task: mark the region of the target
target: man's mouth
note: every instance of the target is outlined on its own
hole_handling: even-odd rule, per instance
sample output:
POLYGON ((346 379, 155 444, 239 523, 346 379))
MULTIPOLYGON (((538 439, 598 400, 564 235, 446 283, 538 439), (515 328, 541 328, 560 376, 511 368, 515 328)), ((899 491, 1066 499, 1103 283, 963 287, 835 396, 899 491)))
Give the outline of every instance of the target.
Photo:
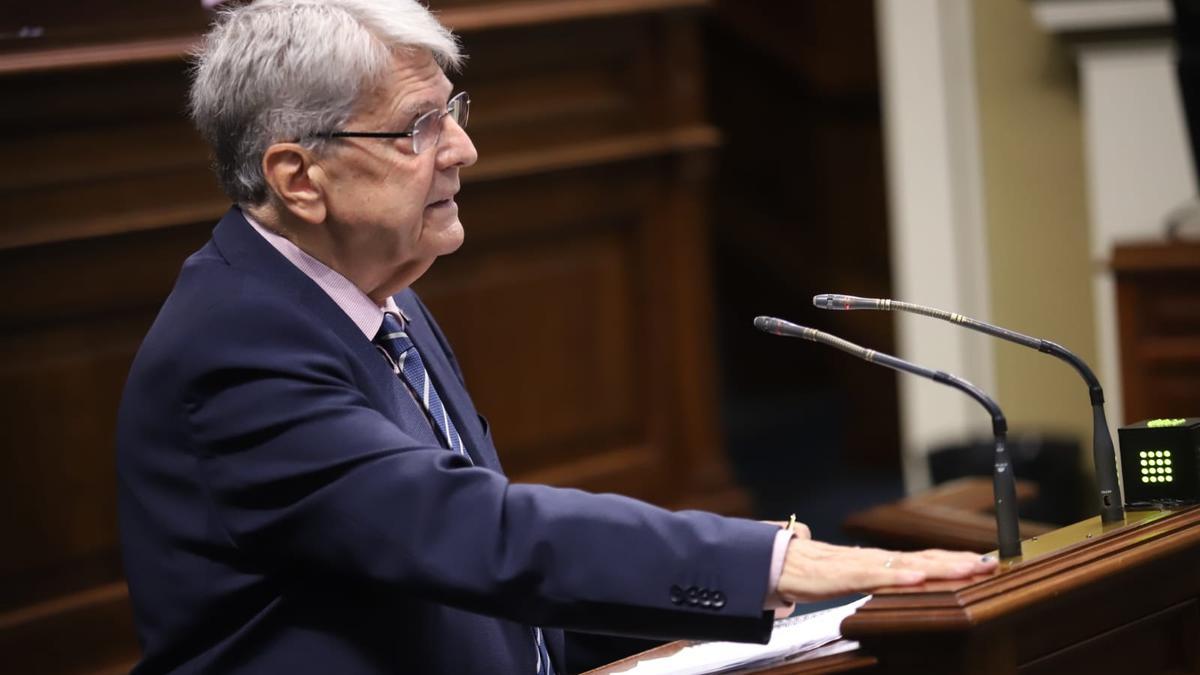
POLYGON ((453 196, 448 198, 439 200, 428 204, 426 208, 431 209, 440 208, 448 206, 453 203, 453 196))

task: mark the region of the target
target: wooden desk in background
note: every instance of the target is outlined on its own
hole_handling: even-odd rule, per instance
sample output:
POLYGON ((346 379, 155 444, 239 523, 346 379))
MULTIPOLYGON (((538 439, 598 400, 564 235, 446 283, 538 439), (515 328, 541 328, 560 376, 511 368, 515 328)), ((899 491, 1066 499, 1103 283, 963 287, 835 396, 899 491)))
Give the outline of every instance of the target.
POLYGON ((1159 417, 1189 417, 1200 415, 1200 243, 1173 242, 1115 246, 1111 264, 1116 280, 1122 386, 1124 414, 1111 415, 1123 424, 1159 417))
MULTIPOLYGON (((870 544, 903 550, 930 548, 960 549, 983 552, 996 549, 997 533, 993 504, 992 482, 990 478, 967 477, 942 484, 918 495, 851 514, 842 524, 845 530, 870 544)), ((1054 529, 1053 525, 1023 519, 1019 525, 1022 538, 1039 536, 1054 529)), ((1034 499, 1037 495, 1037 486, 1032 482, 1017 480, 1017 498, 1019 503, 1034 499)))

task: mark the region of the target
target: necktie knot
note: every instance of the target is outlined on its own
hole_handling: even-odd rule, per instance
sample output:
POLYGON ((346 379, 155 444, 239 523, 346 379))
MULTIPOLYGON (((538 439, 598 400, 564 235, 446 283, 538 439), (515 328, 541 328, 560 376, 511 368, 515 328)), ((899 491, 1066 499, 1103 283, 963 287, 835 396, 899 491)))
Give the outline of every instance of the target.
POLYGON ((397 317, 390 313, 385 313, 380 329, 375 338, 375 342, 386 347, 396 347, 401 352, 411 348, 413 344, 406 331, 405 327, 397 317))

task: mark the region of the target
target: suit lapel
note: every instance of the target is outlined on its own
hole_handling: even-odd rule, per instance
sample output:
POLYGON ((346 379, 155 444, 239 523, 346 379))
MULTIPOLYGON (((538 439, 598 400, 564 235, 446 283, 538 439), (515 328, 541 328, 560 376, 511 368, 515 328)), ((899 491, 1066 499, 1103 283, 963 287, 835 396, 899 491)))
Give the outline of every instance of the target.
POLYGON ((314 312, 323 324, 331 329, 354 354, 367 375, 364 393, 372 405, 416 440, 434 446, 441 446, 439 438, 431 428, 423 411, 394 373, 376 347, 340 307, 314 282, 285 258, 253 229, 235 206, 226 214, 214 229, 213 239, 223 256, 235 267, 249 274, 269 279, 284 293, 294 296, 297 311, 314 312))
POLYGON ((459 433, 463 438, 468 452, 477 466, 485 467, 498 472, 503 472, 493 447, 485 438, 482 432, 482 424, 465 388, 452 367, 438 339, 433 333, 424 310, 417 303, 413 291, 409 290, 396 296, 397 303, 410 318, 407 332, 420 352, 428 374, 431 378, 459 433))

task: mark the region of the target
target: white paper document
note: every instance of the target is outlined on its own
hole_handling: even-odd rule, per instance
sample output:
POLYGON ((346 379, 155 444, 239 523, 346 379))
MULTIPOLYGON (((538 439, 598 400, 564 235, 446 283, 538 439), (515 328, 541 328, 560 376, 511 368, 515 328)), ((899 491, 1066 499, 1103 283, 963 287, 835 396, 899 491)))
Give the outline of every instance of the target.
POLYGON ((621 672, 625 675, 699 675, 776 662, 804 652, 815 650, 841 638, 840 623, 868 600, 868 596, 845 605, 776 621, 769 643, 764 645, 728 642, 704 642, 688 646, 670 656, 640 660, 631 668, 621 672))

